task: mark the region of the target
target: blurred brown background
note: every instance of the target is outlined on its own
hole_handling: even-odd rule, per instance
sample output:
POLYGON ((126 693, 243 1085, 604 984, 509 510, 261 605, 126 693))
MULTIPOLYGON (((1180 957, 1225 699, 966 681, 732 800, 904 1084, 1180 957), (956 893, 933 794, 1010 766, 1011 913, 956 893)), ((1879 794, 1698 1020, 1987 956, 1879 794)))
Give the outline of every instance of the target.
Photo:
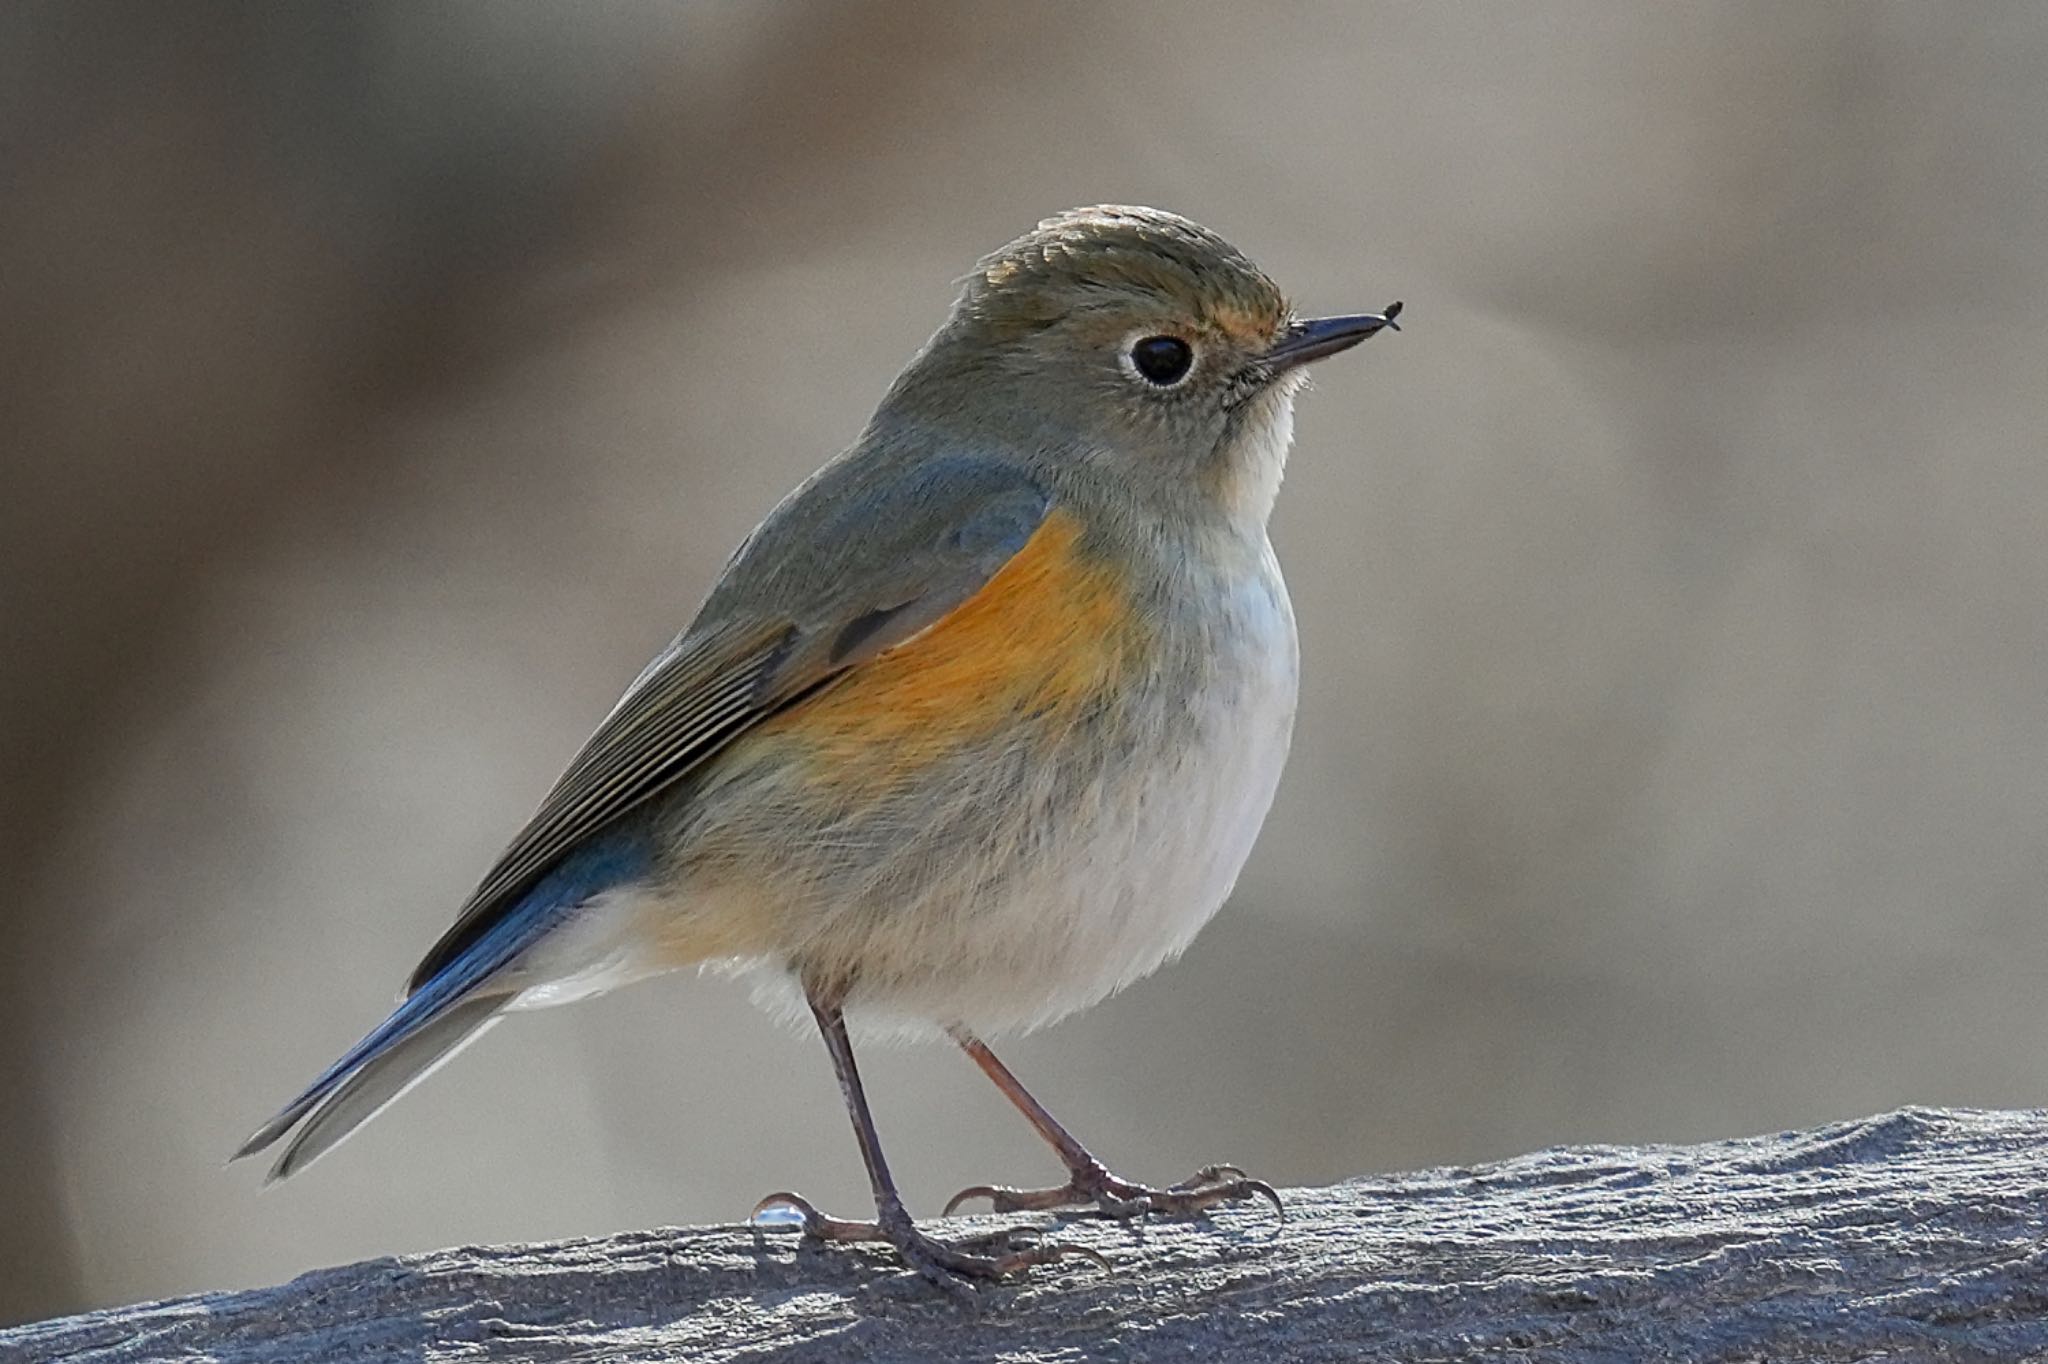
MULTIPOLYGON (((1555 1142, 1704 1139, 1924 1103, 2025 1107, 2048 1099, 2048 924, 2040 910, 2048 800, 2048 327, 2048 12, 2034 6, 1615 6, 13 4, 0 11, 0 873, 8 908, 0 1025, 0 1319, 285 1276, 320 1263, 454 1243, 738 1217, 771 1187, 859 1210, 864 1186, 820 1047, 776 1031, 729 982, 678 978, 505 1027, 303 1179, 258 1198, 259 1170, 220 1164, 245 1132, 365 1029, 554 774, 774 498, 851 436, 975 257, 1060 207, 1112 199, 1177 208, 1230 236, 1317 311, 1409 301, 1409 329, 1331 367, 1305 401, 1275 531, 1302 621, 1306 690, 1290 775, 1235 901, 1178 967, 1004 1055, 1120 1168, 1156 1178, 1229 1157, 1280 1183, 1497 1156, 1555 1142)), ((1053 1174, 1034 1138, 961 1058, 936 1047, 870 1059, 885 1138, 919 1210, 966 1182, 1053 1174)))

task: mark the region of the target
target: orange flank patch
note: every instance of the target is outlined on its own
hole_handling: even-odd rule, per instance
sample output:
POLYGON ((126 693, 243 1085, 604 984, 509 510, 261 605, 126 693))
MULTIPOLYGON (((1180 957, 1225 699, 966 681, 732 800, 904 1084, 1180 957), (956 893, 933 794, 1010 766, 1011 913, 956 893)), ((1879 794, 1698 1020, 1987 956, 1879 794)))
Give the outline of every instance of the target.
POLYGON ((1069 514, 1055 510, 1023 547, 980 591, 915 638, 851 670, 841 681, 763 726, 758 735, 799 743, 838 784, 892 787, 928 763, 1029 719, 1058 724, 1115 681, 1136 625, 1122 575, 1112 567, 1089 560, 1077 548, 1081 527, 1069 514))

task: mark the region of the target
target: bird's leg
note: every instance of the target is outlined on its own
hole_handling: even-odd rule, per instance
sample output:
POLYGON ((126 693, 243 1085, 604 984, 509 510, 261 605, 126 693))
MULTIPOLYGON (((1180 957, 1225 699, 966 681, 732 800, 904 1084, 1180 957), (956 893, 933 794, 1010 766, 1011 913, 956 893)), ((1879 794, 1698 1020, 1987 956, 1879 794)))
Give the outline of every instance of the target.
POLYGON ((1137 1184, 1115 1175, 1066 1130, 979 1038, 956 1026, 951 1035, 1059 1156, 1071 1174, 1065 1186, 1033 1190, 987 1185, 965 1188, 950 1200, 945 1210, 949 1215, 962 1203, 981 1196, 989 1199, 995 1212, 1038 1211, 1093 1204, 1105 1216, 1122 1219, 1153 1213, 1183 1216, 1198 1214, 1218 1204, 1260 1197, 1269 1200, 1284 1219, 1284 1209, 1276 1189, 1231 1165, 1208 1165, 1184 1181, 1163 1189, 1137 1184))
POLYGON ((955 1296, 971 1296, 970 1281, 997 1278, 1073 1254, 1095 1260, 1107 1269, 1109 1264, 1095 1251, 1069 1244, 1039 1244, 1032 1228, 1009 1229, 953 1243, 937 1241, 917 1229, 905 1209, 885 1160, 860 1079, 838 999, 807 987, 807 997, 831 1057, 872 1186, 877 1214, 875 1222, 849 1221, 826 1216, 800 1195, 788 1192, 773 1193, 757 1203, 750 1221, 772 1208, 785 1208, 801 1214, 805 1234, 823 1240, 845 1242, 885 1242, 926 1279, 955 1296))

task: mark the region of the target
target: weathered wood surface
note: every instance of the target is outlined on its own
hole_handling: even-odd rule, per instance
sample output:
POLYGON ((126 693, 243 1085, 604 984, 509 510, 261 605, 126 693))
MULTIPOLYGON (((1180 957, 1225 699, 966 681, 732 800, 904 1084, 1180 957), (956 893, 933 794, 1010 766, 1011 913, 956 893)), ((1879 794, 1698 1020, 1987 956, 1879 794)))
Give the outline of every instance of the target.
POLYGON ((317 1271, 278 1287, 109 1310, 0 1332, 0 1360, 101 1364, 207 1359, 229 1364, 365 1361, 885 1360, 890 1361, 1557 1361, 2048 1361, 2048 1113, 1913 1110, 1811 1131, 1691 1147, 1567 1148, 1476 1168, 1440 1169, 1289 1192, 1285 1225, 1255 1207, 1228 1209, 1209 1221, 1136 1227, 1070 1218, 1059 1233, 1111 1256, 1114 1275, 1078 1260, 986 1294, 980 1311, 962 1310, 877 1253, 798 1245, 790 1234, 717 1228, 659 1231, 544 1245, 459 1249, 317 1271))

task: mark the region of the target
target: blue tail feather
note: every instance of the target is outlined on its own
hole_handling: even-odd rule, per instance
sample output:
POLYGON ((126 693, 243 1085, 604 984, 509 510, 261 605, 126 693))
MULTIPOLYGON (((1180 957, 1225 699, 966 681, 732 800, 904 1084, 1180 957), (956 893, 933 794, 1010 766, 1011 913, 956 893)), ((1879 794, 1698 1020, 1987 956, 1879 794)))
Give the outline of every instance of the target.
MULTIPOLYGON (((644 876, 652 862, 646 838, 639 830, 618 830, 571 853, 468 947, 400 1003, 390 1015, 322 1073, 235 1152, 234 1160, 267 1148, 313 1114, 308 1130, 321 1119, 314 1111, 342 1101, 383 1065, 399 1065, 407 1074, 377 1077, 377 1088, 389 1091, 384 1103, 468 1038, 497 1011, 464 1007, 464 1026, 442 1028, 432 1047, 405 1047, 463 1005, 489 998, 489 980, 555 928, 578 907, 603 891, 644 876)), ((301 1167, 312 1158, 295 1159, 306 1132, 280 1160, 274 1178, 301 1167)), ((380 1102, 321 1143, 323 1151, 382 1106, 380 1102)), ((506 990, 504 1004, 514 996, 506 990)))

